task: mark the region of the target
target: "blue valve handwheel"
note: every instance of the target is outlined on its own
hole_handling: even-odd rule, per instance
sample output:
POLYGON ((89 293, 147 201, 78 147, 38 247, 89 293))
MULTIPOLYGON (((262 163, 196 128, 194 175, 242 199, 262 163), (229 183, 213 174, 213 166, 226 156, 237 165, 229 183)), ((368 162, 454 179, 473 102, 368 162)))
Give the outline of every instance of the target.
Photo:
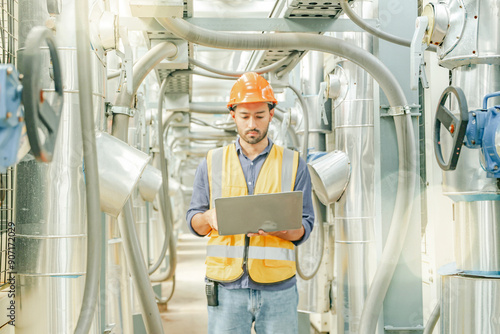
POLYGON ((25 47, 22 54, 22 61, 20 64, 20 71, 23 75, 23 90, 22 99, 25 110, 25 118, 28 137, 32 153, 38 161, 47 162, 52 161, 53 154, 63 107, 63 90, 61 68, 54 38, 52 33, 48 28, 36 26, 30 31, 27 37, 25 47), (50 103, 45 99, 41 84, 42 70, 42 60, 40 48, 45 43, 48 45, 53 71, 54 86, 56 95, 54 100, 50 103))
POLYGON ((436 158, 439 166, 446 171, 455 169, 457 165, 464 139, 468 122, 468 110, 466 98, 461 88, 452 86, 450 86, 445 89, 440 98, 435 117, 434 136, 434 145, 436 158), (441 147, 441 124, 451 134, 453 141, 452 149, 449 154, 449 158, 446 163, 443 158, 441 147), (454 95, 457 100, 458 104, 460 120, 445 106, 449 95, 454 95))

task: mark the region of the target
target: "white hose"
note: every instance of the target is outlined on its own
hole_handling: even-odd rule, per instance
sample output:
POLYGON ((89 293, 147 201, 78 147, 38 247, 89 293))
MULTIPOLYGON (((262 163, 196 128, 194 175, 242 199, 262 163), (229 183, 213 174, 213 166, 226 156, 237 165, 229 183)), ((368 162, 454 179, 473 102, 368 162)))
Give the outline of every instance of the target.
POLYGON ((98 295, 101 270, 101 255, 102 245, 101 222, 98 167, 95 137, 92 95, 91 61, 89 43, 88 0, 80 0, 75 4, 78 76, 81 126, 82 130, 86 185, 87 223, 87 264, 84 293, 81 309, 74 333, 79 334, 85 334, 89 332, 94 316, 98 295))
POLYGON ((437 323, 440 317, 440 303, 438 302, 431 314, 425 327, 423 334, 432 334, 437 323))
POLYGON ((356 25, 360 27, 367 32, 375 36, 390 42, 403 46, 410 47, 412 41, 392 35, 376 28, 365 22, 362 18, 358 16, 355 12, 350 6, 347 0, 340 0, 340 4, 344 12, 356 25))
POLYGON ((221 75, 235 77, 239 77, 247 72, 255 72, 259 74, 263 74, 265 73, 272 72, 281 68, 282 67, 294 62, 294 60, 298 58, 299 55, 298 52, 292 52, 290 55, 279 60, 270 65, 258 69, 250 70, 242 72, 232 71, 225 71, 212 67, 197 60, 189 57, 189 62, 196 66, 211 72, 221 75))

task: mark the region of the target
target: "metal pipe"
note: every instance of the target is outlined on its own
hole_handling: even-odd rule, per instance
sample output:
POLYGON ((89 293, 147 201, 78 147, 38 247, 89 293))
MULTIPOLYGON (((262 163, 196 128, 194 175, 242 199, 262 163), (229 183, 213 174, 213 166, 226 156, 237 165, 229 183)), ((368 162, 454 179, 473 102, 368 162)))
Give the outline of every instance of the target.
MULTIPOLYGON (((135 228, 134 217, 133 217, 131 200, 129 199, 125 204, 121 214, 118 219, 118 223, 122 239, 122 242, 128 264, 137 289, 139 299, 144 323, 148 333, 163 333, 163 328, 161 318, 155 300, 141 248, 135 228)), ((129 116, 124 114, 115 114, 113 117, 113 124, 112 135, 124 141, 128 139, 128 132, 129 116)))
MULTIPOLYGON (((368 73, 349 61, 342 60, 336 64, 333 75, 345 80, 344 93, 331 103, 337 104, 334 114, 335 149, 346 153, 350 161, 351 171, 349 185, 340 199, 335 204, 335 247, 337 256, 335 262, 337 285, 336 307, 337 311, 337 331, 341 333, 348 332, 352 334, 358 333, 360 320, 371 279, 375 271, 377 262, 376 249, 374 240, 375 202, 375 180, 374 107, 374 82, 368 73)), ((335 34, 335 36, 360 47, 371 53, 373 49, 373 37, 367 33, 346 32, 335 34)), ((366 1, 355 9, 365 18, 371 18, 374 12, 373 3, 366 1)))
POLYGON ((407 102, 403 91, 396 79, 383 63, 374 55, 360 48, 333 37, 303 33, 266 34, 232 33, 217 32, 195 26, 182 19, 162 17, 156 19, 160 24, 177 36, 197 44, 224 49, 257 50, 280 49, 290 50, 303 49, 320 51, 337 55, 349 59, 366 70, 376 80, 386 95, 391 106, 406 106, 407 102))
POLYGON ((85 334, 89 332, 93 319, 98 295, 101 269, 101 255, 102 245, 100 200, 98 166, 96 149, 92 94, 92 74, 91 67, 88 13, 88 0, 76 1, 75 7, 77 56, 80 111, 83 145, 83 152, 85 168, 87 215, 87 265, 84 294, 80 313, 74 333, 85 334))
POLYGON ((133 67, 133 87, 132 94, 128 94, 125 83, 123 86, 115 101, 115 106, 133 107, 134 97, 139 87, 145 78, 153 68, 157 65, 164 59, 174 57, 178 53, 177 47, 174 43, 168 42, 162 42, 149 50, 144 56, 139 59, 133 67))
POLYGON ((425 327, 423 334, 432 334, 437 323, 440 317, 440 303, 438 302, 431 314, 425 327))
MULTIPOLYGON (((164 222, 165 234, 162 249, 158 259, 148 270, 149 275, 153 274, 159 267, 162 263, 169 245, 170 237, 173 227, 173 221, 171 204, 168 192, 169 190, 169 179, 168 166, 165 159, 165 151, 163 139, 163 131, 164 127, 163 120, 163 99, 167 89, 168 81, 171 76, 169 75, 163 81, 160 90, 158 102, 158 111, 157 132, 159 140, 160 164, 160 169, 162 176, 162 184, 160 194, 160 205, 162 216, 164 222)), ((178 116, 178 113, 172 113, 166 121, 167 124, 171 122, 174 117, 178 116)))
POLYGON ((238 71, 231 72, 222 70, 212 67, 197 60, 193 58, 189 58, 189 62, 196 66, 197 66, 203 69, 217 74, 222 75, 233 77, 239 77, 245 73, 252 71, 261 74, 271 72, 279 69, 283 66, 287 66, 289 64, 294 62, 294 60, 298 58, 298 52, 293 52, 286 57, 281 59, 270 65, 257 69, 238 72, 238 71))
POLYGON ((128 200, 123 209, 121 214, 118 219, 118 223, 127 260, 130 265, 131 274, 135 284, 141 307, 141 311, 146 329, 147 333, 164 333, 161 319, 149 277, 147 273, 147 268, 144 262, 140 243, 136 233, 132 208, 131 200, 128 200))
MULTIPOLYGON (((131 203, 129 199, 125 205, 123 211, 124 219, 119 219, 119 224, 125 251, 130 267, 131 273, 137 286, 143 319, 149 333, 163 333, 163 329, 159 312, 155 302, 154 294, 149 280, 148 271, 144 262, 139 241, 135 229, 131 203)), ((134 65, 133 72, 133 78, 134 86, 132 96, 127 92, 126 87, 123 87, 121 93, 117 96, 115 106, 133 107, 134 95, 148 73, 166 57, 173 57, 177 52, 177 47, 172 43, 167 42, 159 44, 150 50, 134 65)), ((113 118, 112 135, 126 142, 128 138, 128 130, 129 116, 124 114, 115 114, 113 118)), ((165 178, 162 183, 165 184, 165 178)))

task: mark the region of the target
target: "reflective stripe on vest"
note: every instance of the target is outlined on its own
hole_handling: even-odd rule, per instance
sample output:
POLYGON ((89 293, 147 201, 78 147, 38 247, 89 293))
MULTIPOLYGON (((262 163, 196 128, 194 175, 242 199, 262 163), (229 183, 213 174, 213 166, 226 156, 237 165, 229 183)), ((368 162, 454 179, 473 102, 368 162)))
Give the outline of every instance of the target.
POLYGON ((207 248, 207 256, 215 257, 236 258, 241 258, 244 251, 244 246, 233 246, 229 247, 222 245, 208 245, 207 248))
MULTIPOLYGON (((248 272, 253 281, 260 283, 273 283, 285 280, 295 275, 295 255, 293 243, 273 236, 251 237, 247 255, 248 261, 248 272)), ((210 151, 207 157, 207 162, 210 191, 210 207, 213 208, 215 199, 220 197, 239 196, 248 195, 248 189, 238 156, 235 144, 210 151)), ((243 275, 243 260, 245 235, 219 236, 217 232, 212 230, 207 248, 207 277, 217 281, 234 281, 243 275)), ((298 153, 278 146, 273 145, 262 167, 255 185, 255 194, 264 193, 273 193, 285 191, 293 191, 295 182, 299 158, 298 153)))
POLYGON ((211 166, 211 170, 208 171, 209 179, 209 186, 211 190, 210 197, 210 206, 211 208, 215 207, 215 199, 222 197, 221 190, 222 186, 221 181, 222 183, 222 173, 223 151, 223 147, 210 151, 212 155, 211 159, 212 163, 211 166))
POLYGON ((293 249, 289 249, 270 247, 261 247, 249 246, 248 257, 249 259, 268 260, 295 261, 295 252, 293 249))

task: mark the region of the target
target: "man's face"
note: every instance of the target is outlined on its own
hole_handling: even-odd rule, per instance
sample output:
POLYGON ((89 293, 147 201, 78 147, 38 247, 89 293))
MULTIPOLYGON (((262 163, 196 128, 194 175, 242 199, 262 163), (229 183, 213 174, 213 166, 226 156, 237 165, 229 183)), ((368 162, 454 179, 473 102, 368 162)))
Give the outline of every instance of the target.
POLYGON ((250 144, 256 144, 262 141, 267 136, 268 128, 274 114, 274 109, 270 110, 268 103, 262 102, 256 102, 254 103, 246 103, 238 105, 231 111, 231 115, 235 121, 240 138, 250 144))

